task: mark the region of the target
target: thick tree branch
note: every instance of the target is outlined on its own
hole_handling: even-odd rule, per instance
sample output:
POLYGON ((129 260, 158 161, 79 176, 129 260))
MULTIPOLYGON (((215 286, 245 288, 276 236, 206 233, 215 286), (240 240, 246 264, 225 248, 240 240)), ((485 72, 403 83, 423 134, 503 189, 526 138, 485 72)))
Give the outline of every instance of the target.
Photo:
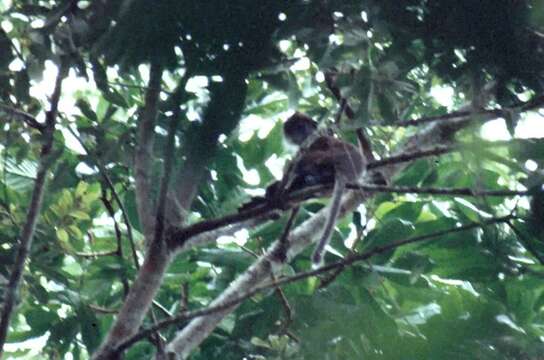
POLYGON ((58 112, 58 105, 62 91, 62 83, 67 74, 69 67, 68 63, 63 59, 59 69, 50 103, 50 110, 47 112, 45 126, 43 130, 43 143, 40 154, 38 170, 25 223, 20 236, 18 246, 16 257, 6 290, 4 303, 0 320, 0 359, 2 354, 8 331, 10 320, 15 304, 18 290, 22 277, 26 260, 30 251, 31 246, 36 225, 40 214, 44 191, 46 186, 48 170, 53 165, 55 158, 55 154, 53 154, 53 147, 55 124, 58 112))
POLYGON ((161 87, 162 67, 157 64, 151 64, 149 74, 149 79, 148 90, 145 96, 145 104, 138 122, 138 143, 135 155, 134 164, 134 168, 136 187, 135 191, 137 208, 140 221, 147 244, 153 239, 154 220, 153 209, 154 209, 152 197, 151 184, 153 176, 151 171, 153 160, 154 132, 157 116, 158 104, 161 87))
POLYGON ((408 244, 437 240, 449 234, 467 231, 477 228, 495 224, 508 222, 514 217, 510 216, 496 218, 490 219, 483 222, 474 222, 454 228, 438 231, 428 234, 395 241, 388 245, 375 247, 363 253, 355 255, 333 263, 325 265, 316 269, 299 273, 292 276, 287 276, 267 283, 257 287, 225 303, 216 305, 211 305, 205 308, 191 311, 187 310, 172 318, 166 319, 151 327, 140 332, 119 345, 117 351, 122 351, 146 337, 154 331, 178 324, 184 321, 212 314, 223 311, 235 306, 261 292, 288 284, 335 270, 342 269, 359 262, 367 260, 376 255, 382 254, 408 244))
MULTIPOLYGON (((178 102, 178 106, 176 106, 170 119, 170 123, 168 135, 167 144, 164 155, 165 163, 159 191, 159 196, 157 206, 153 241, 152 246, 156 246, 160 243, 162 247, 165 244, 164 239, 164 232, 166 224, 165 213, 166 210, 167 196, 171 178, 175 145, 176 132, 180 121, 180 107, 178 102)), ((158 331, 155 335, 158 353, 161 354, 164 352, 164 344, 158 331)), ((157 320, 152 308, 151 314, 153 322, 156 324, 157 320)))
POLYGON ((94 355, 92 359, 112 359, 112 351, 119 342, 132 335, 136 332, 147 312, 152 302, 153 298, 161 283, 165 271, 171 259, 171 254, 166 247, 163 242, 152 242, 149 246, 146 258, 139 272, 121 309, 113 326, 110 330, 107 337, 100 348, 94 355))
POLYGON ((223 82, 219 83, 213 82, 209 85, 210 96, 211 100, 205 112, 201 126, 194 128, 190 134, 191 138, 186 140, 185 150, 186 158, 183 167, 175 176, 175 181, 169 194, 169 202, 167 212, 167 217, 172 224, 182 224, 185 220, 185 216, 188 212, 199 187, 209 170, 208 166, 216 151, 218 137, 223 134, 228 135, 237 125, 243 110, 247 88, 244 77, 239 74, 225 74, 223 82))
MULTIPOLYGON (((120 311, 114 324, 102 345, 93 356, 93 359, 109 359, 114 358, 114 350, 120 342, 136 333, 144 317, 152 303, 153 298, 159 287, 167 267, 172 258, 173 252, 167 245, 167 241, 151 241, 144 263, 120 311)), ((206 111, 199 139, 192 139, 190 153, 201 159, 210 159, 220 134, 230 132, 239 119, 245 99, 245 91, 247 86, 243 77, 235 77, 225 76, 223 83, 215 83, 210 86, 211 99, 206 111)), ((152 128, 147 122, 145 131, 141 129, 143 134, 140 140, 149 144, 152 128)), ((144 167, 137 172, 137 177, 147 173, 149 169, 144 167)), ((150 160, 145 153, 140 153, 144 161, 150 160)), ((148 201, 149 192, 140 194, 145 196, 142 200, 148 201)), ((154 238, 153 231, 145 237, 149 240, 154 238)), ((149 190, 150 183, 144 181, 143 185, 149 190)), ((180 246, 177 251, 182 251, 188 247, 180 246)), ((147 214, 151 214, 149 209, 141 209, 147 214)), ((196 188, 199 184, 191 184, 196 188)), ((194 242, 186 242, 186 246, 194 242)), ((140 144, 140 150, 145 148, 140 144)), ((233 226, 229 230, 237 227, 233 226)), ((138 191, 142 190, 141 186, 138 191)))
MULTIPOLYGON (((257 198, 256 205, 246 209, 243 209, 237 213, 224 216, 220 218, 207 220, 190 225, 186 227, 174 227, 168 239, 170 247, 174 249, 184 244, 186 240, 198 234, 219 228, 226 225, 235 223, 253 218, 264 216, 274 216, 273 211, 277 209, 270 204, 268 204, 264 198, 261 202, 257 198)), ((419 158, 429 156, 434 156, 454 151, 457 147, 449 146, 438 146, 434 148, 397 155, 370 163, 367 167, 371 169, 402 163, 419 158)), ((288 199, 287 204, 292 200, 297 201, 313 197, 328 187, 317 186, 292 194, 292 198, 288 199)))
MULTIPOLYGON (((276 208, 271 205, 263 198, 262 201, 250 209, 245 210, 219 218, 202 221, 186 227, 181 227, 173 228, 169 237, 169 244, 174 250, 184 245, 185 241, 197 235, 223 227, 247 220, 261 217, 276 218, 276 208)), ((359 190, 371 193, 381 192, 384 193, 395 193, 408 194, 406 193, 433 195, 456 196, 478 196, 482 197, 491 196, 496 197, 527 196, 529 191, 521 190, 475 190, 471 188, 447 188, 415 187, 403 187, 393 186, 348 184, 347 187, 353 190, 359 190)), ((286 201, 286 204, 296 203, 313 198, 331 190, 332 184, 328 185, 320 185, 309 187, 299 191, 292 193, 286 201)), ((389 163, 398 163, 396 160, 389 163)))

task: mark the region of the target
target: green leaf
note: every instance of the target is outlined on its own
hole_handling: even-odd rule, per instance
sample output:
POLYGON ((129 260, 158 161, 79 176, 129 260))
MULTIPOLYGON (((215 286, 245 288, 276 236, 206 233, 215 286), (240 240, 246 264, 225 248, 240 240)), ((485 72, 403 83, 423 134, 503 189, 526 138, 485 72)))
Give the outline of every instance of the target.
POLYGON ((58 228, 56 231, 56 235, 59 241, 60 241, 65 244, 67 244, 69 240, 69 236, 66 230, 62 228, 58 228))
POLYGON ((86 307, 80 307, 78 311, 78 318, 81 325, 81 333, 83 342, 86 346, 89 353, 94 352, 98 347, 100 345, 102 336, 101 337, 99 322, 98 320, 92 311, 86 307))
POLYGON ((14 57, 11 41, 6 32, 0 27, 0 69, 7 69, 8 65, 13 61, 14 57))
POLYGON ((88 183, 82 181, 78 183, 75 190, 75 196, 77 197, 81 197, 87 190, 89 186, 88 183))
POLYGON ((118 106, 123 108, 127 108, 128 106, 127 102, 126 101, 122 95, 114 89, 110 89, 110 91, 106 93, 103 94, 105 99, 110 102, 110 103, 118 106))
POLYGON ((37 307, 33 307, 33 308, 25 313, 25 317, 27 322, 31 328, 35 337, 43 334, 50 329, 52 323, 59 319, 58 318, 57 314, 51 311, 44 310, 37 307))
POLYGON ((198 257, 199 261, 205 261, 218 266, 223 266, 228 267, 232 269, 243 270, 247 268, 251 263, 254 258, 250 255, 245 252, 238 250, 216 249, 204 249, 198 257))
POLYGON ((71 212, 70 211, 69 215, 74 218, 80 220, 91 220, 91 217, 86 213, 82 211, 78 210, 75 210, 71 212))
POLYGON ((25 102, 30 100, 30 96, 29 92, 30 88, 30 79, 27 70, 24 70, 16 72, 15 79, 14 93, 19 102, 20 101, 25 102))
POLYGON ((96 114, 91 108, 90 104, 85 100, 81 98, 77 100, 75 105, 77 106, 84 116, 85 116, 89 119, 96 122, 98 119, 96 114))
POLYGON ((390 124, 394 123, 397 117, 395 114, 393 106, 386 95, 384 94, 378 94, 376 98, 377 98, 378 107, 380 111, 380 113, 385 124, 390 124))

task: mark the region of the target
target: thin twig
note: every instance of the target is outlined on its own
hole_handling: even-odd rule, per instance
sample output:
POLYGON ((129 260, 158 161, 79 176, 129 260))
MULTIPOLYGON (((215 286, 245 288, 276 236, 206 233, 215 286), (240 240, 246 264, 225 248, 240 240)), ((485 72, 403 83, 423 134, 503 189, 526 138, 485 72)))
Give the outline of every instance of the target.
MULTIPOLYGON (((150 87, 146 86, 136 85, 132 84, 128 84, 114 81, 107 81, 108 84, 112 85, 116 85, 122 87, 129 88, 133 88, 148 91, 150 90, 150 87)), ((172 94, 173 93, 164 89, 161 89, 161 92, 168 94, 172 94)))
POLYGON ((166 317, 170 317, 173 316, 171 312, 167 309, 162 304, 155 300, 153 300, 152 303, 154 307, 162 312, 166 317))
MULTIPOLYGON (((115 212, 111 203, 106 197, 106 193, 104 188, 102 188, 102 195, 101 199, 109 215, 113 222, 115 234, 116 234, 116 244, 117 242, 116 256, 123 262, 124 256, 122 246, 122 234, 117 219, 115 219, 115 212)), ((122 274, 121 282, 123 286, 124 297, 126 297, 129 290, 129 286, 128 281, 125 274, 122 274)))
MULTIPOLYGON (((477 111, 471 110, 462 110, 435 116, 423 117, 416 119, 404 120, 388 125, 400 127, 419 126, 439 121, 446 121, 463 117, 474 116, 475 118, 482 117, 483 120, 487 120, 490 118, 501 117, 508 111, 523 112, 533 110, 544 106, 544 95, 538 95, 528 101, 517 104, 513 108, 482 110, 477 111)), ((371 122, 371 125, 383 125, 381 122, 371 122)))
POLYGON ((319 289, 323 289, 325 288, 335 280, 346 268, 346 266, 342 266, 337 268, 325 278, 321 279, 320 283, 318 287, 319 289))
POLYGON ((90 158, 98 168, 100 174, 103 178, 111 192, 121 212, 121 215, 127 229, 127 235, 131 249, 131 253, 135 267, 139 269, 140 265, 139 262, 132 230, 132 226, 128 218, 128 214, 120 197, 110 177, 106 168, 101 161, 83 141, 77 133, 72 128, 68 126, 67 129, 73 135, 90 158))
POLYGON ((401 163, 420 158, 440 155, 452 152, 459 149, 459 146, 452 145, 450 146, 439 145, 432 148, 396 155, 386 158, 378 160, 371 162, 366 166, 368 170, 390 165, 394 164, 401 163))
POLYGON ((42 133, 44 132, 45 128, 45 124, 38 122, 35 117, 28 113, 14 108, 8 105, 0 104, 0 109, 7 113, 10 117, 23 121, 28 126, 37 130, 42 133))
POLYGON ((110 256, 117 256, 119 251, 115 250, 112 250, 108 251, 88 252, 74 252, 73 255, 84 258, 92 258, 110 256))
POLYGON ((115 212, 111 203, 109 199, 107 199, 105 190, 106 189, 102 188, 102 194, 101 199, 106 209, 108 214, 112 220, 114 225, 114 230, 116 235, 117 255, 118 255, 122 258, 123 257, 122 242, 122 234, 118 223, 116 219, 115 218, 115 212))
POLYGON ((399 127, 419 126, 433 122, 440 121, 444 121, 457 118, 471 116, 469 115, 492 114, 498 116, 500 115, 493 110, 476 112, 467 110, 462 110, 460 111, 456 111, 446 114, 433 116, 423 117, 416 119, 412 119, 399 121, 392 124, 391 125, 399 127))
POLYGON ((91 304, 88 305, 90 309, 99 314, 117 314, 118 311, 115 309, 111 309, 102 307, 97 305, 91 304))
MULTIPOLYGON (((288 300, 284 292, 280 286, 277 286, 274 291, 279 299, 283 309, 284 309, 285 319, 282 323, 278 333, 283 334, 288 333, 288 329, 293 320, 293 312, 288 300)), ((272 278, 273 282, 276 282, 276 279, 272 278)))
POLYGON ((490 196, 504 197, 515 196, 528 196, 530 191, 504 190, 478 190, 470 188, 441 188, 419 187, 395 186, 369 185, 348 184, 347 187, 354 190, 361 190, 369 192, 398 193, 406 194, 410 193, 417 194, 438 195, 457 196, 489 197, 490 196))
POLYGON ((286 256, 288 249, 288 238, 289 234, 299 210, 299 206, 295 206, 291 211, 290 215, 279 240, 280 245, 275 255, 282 263, 286 260, 286 256))
POLYGON ((180 312, 187 311, 189 308, 189 283, 187 282, 183 282, 181 286, 180 293, 180 301, 179 310, 180 312))

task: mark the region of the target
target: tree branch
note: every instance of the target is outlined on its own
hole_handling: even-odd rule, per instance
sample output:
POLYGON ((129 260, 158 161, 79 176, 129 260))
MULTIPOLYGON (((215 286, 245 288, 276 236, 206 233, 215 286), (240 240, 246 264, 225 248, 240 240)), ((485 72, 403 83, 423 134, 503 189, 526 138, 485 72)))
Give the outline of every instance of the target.
POLYGON ((37 121, 35 117, 28 113, 11 107, 0 103, 0 109, 6 113, 8 117, 13 118, 19 120, 23 122, 28 126, 37 130, 42 133, 45 131, 45 125, 37 121))
MULTIPOLYGON (((177 128, 180 122, 180 107, 178 101, 178 106, 176 106, 170 119, 170 125, 168 135, 167 144, 164 155, 165 163, 159 191, 159 196, 157 206, 154 233, 151 246, 159 246, 163 247, 165 243, 163 237, 166 224, 165 223, 165 213, 167 200, 167 196, 170 182, 173 164, 173 158, 175 147, 175 140, 177 128)), ((160 333, 157 331, 154 335, 156 340, 157 348, 159 354, 164 353, 164 343, 161 338, 160 333)), ((152 308, 151 311, 152 321, 156 324, 157 320, 152 308)), ((152 303, 153 299, 152 297, 148 300, 152 303)), ((146 304, 147 309, 151 304, 146 304)))
MULTIPOLYGON (((123 250, 122 245, 122 235, 118 221, 115 218, 115 212, 112 205, 110 201, 107 197, 106 191, 102 187, 102 195, 101 199, 113 223, 114 229, 116 236, 117 250, 116 248, 115 254, 120 260, 122 262, 124 258, 123 250)), ((128 295, 129 288, 129 284, 127 279, 126 274, 122 273, 121 276, 121 282, 123 286, 124 296, 128 295)))
POLYGON ((153 326, 140 332, 119 345, 116 351, 120 352, 146 337, 154 331, 192 319, 209 315, 227 310, 235 306, 261 292, 274 288, 279 289, 280 286, 335 270, 342 269, 355 263, 367 260, 372 257, 395 249, 404 245, 427 241, 432 241, 449 234, 466 231, 481 227, 510 221, 514 217, 510 215, 508 216, 490 219, 484 222, 474 222, 454 228, 439 231, 428 234, 395 241, 390 244, 382 246, 378 246, 361 254, 355 255, 333 263, 325 265, 313 270, 302 272, 292 276, 288 276, 275 280, 269 282, 246 292, 239 296, 221 304, 211 305, 205 308, 191 311, 186 310, 174 317, 164 320, 153 326))
MULTIPOLYGON (((165 271, 173 256, 173 249, 168 247, 166 241, 152 241, 149 245, 145 260, 131 289, 114 323, 101 347, 93 355, 92 359, 111 359, 114 350, 120 342, 136 333, 162 281, 165 271)), ((198 154, 201 159, 209 159, 212 155, 219 135, 226 132, 230 132, 239 119, 245 99, 247 85, 244 77, 233 77, 225 76, 223 82, 210 85, 211 100, 206 109, 205 117, 201 131, 201 138, 190 143, 193 154, 198 154)), ((141 161, 150 161, 151 152, 138 152, 139 156, 144 157, 138 163, 137 177, 147 174, 150 170, 141 161)), ((142 136, 139 141, 147 142, 146 146, 140 145, 138 150, 149 149, 149 144, 152 128, 149 123, 145 123, 146 129, 140 128, 142 136)), ((140 200, 139 207, 148 200, 149 192, 140 193, 143 189, 139 187, 137 192, 137 196, 145 195, 140 200)), ((140 178, 140 182, 148 191, 150 183, 148 179, 140 178)), ((151 232, 145 238, 149 240, 154 238, 153 228, 150 228, 151 232)), ((207 241, 210 237, 202 236, 198 241, 207 241)), ((149 209, 139 209, 147 214, 151 214, 149 209)), ((221 232, 229 231, 237 227, 233 226, 221 232)), ((188 248, 181 246, 176 249, 181 251, 188 248)), ((184 245, 191 245, 195 243, 186 241, 184 245)), ((195 189, 199 184, 191 184, 195 189)), ((210 235, 218 235, 219 231, 210 235)), ((199 166, 205 167, 205 162, 199 166)))
POLYGON ((371 162, 367 165, 367 169, 369 170, 386 166, 388 165, 401 163, 420 158, 425 157, 442 155, 459 149, 459 146, 438 145, 432 148, 416 151, 401 153, 399 155, 395 155, 382 159, 371 162))
POLYGON ((208 166, 216 151, 218 137, 223 134, 228 135, 239 122, 242 112, 247 90, 247 85, 244 77, 237 74, 225 74, 223 83, 210 82, 209 88, 211 101, 205 111, 201 125, 192 129, 191 138, 187 139, 185 147, 186 159, 182 167, 175 176, 176 180, 169 194, 169 202, 167 212, 167 217, 172 224, 182 224, 198 191, 200 184, 209 170, 208 166))
POLYGON ((530 191, 502 190, 477 190, 470 188, 441 188, 419 187, 393 186, 371 185, 366 185, 348 184, 347 187, 353 190, 361 190, 371 192, 400 193, 404 194, 408 193, 434 195, 459 196, 476 196, 480 197, 491 196, 503 197, 516 196, 528 196, 530 191))
MULTIPOLYGON (((249 209, 243 210, 237 213, 227 215, 219 218, 201 221, 186 227, 177 227, 172 229, 168 238, 169 246, 174 249, 184 245, 185 241, 197 235, 229 225, 255 218, 264 217, 273 219, 277 217, 275 212, 277 209, 271 205, 263 198, 261 202, 249 209)), ((388 193, 407 193, 452 196, 478 196, 482 197, 489 196, 505 197, 514 196, 527 196, 529 191, 505 190, 476 190, 469 188, 454 188, 404 187, 372 185, 347 184, 347 188, 354 190, 360 190, 371 193, 379 192, 388 193)), ((332 184, 309 187, 292 193, 286 201, 287 207, 291 204, 314 198, 332 189, 332 184)), ((389 163, 393 164, 398 162, 396 160, 389 163)))
POLYGON ((55 124, 58 111, 58 105, 62 90, 62 83, 68 72, 69 68, 68 62, 63 58, 59 69, 50 103, 50 110, 47 112, 45 126, 43 130, 43 144, 41 148, 38 170, 34 185, 26 220, 21 233, 14 265, 9 280, 6 290, 4 303, 0 320, 0 359, 2 354, 8 331, 10 320, 16 300, 18 290, 22 277, 25 263, 31 248, 35 228, 40 214, 44 191, 46 186, 48 170, 53 164, 56 158, 52 151, 53 147, 55 124))
POLYGON ((139 269, 140 266, 137 253, 136 252, 135 243, 132 231, 132 226, 130 222, 128 217, 127 212, 121 199, 113 183, 110 178, 107 170, 100 159, 87 147, 80 137, 72 128, 68 126, 67 128, 72 135, 74 136, 81 146, 85 151, 91 158, 97 167, 106 184, 112 193, 112 195, 120 210, 124 222, 127 229, 127 235, 131 250, 131 253, 136 269, 139 269))
POLYGON ((154 208, 151 193, 151 182, 153 177, 151 171, 153 160, 154 130, 157 116, 158 104, 161 86, 162 69, 160 65, 152 63, 150 66, 148 90, 145 96, 145 104, 139 119, 138 128, 138 143, 135 155, 134 164, 134 168, 136 187, 135 192, 138 215, 142 226, 145 239, 148 245, 153 237, 154 220, 153 213, 154 208))
MULTIPOLYGON (((538 95, 525 102, 521 102, 512 108, 506 109, 475 110, 461 110, 446 114, 434 116, 424 117, 412 120, 405 120, 397 122, 391 125, 400 127, 419 126, 435 122, 453 120, 470 116, 476 116, 483 121, 485 121, 502 116, 509 111, 516 111, 523 112, 533 110, 544 106, 544 95, 538 95)), ((374 122, 370 125, 383 125, 380 123, 374 122)))

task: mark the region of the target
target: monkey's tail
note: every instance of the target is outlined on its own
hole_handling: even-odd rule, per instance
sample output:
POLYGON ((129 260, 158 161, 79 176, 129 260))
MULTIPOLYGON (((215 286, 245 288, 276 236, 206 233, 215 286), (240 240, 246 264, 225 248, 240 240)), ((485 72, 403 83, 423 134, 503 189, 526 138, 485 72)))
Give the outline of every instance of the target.
POLYGON ((329 243, 340 209, 342 195, 345 188, 346 182, 340 175, 335 180, 328 217, 327 217, 323 232, 314 250, 312 257, 312 262, 314 267, 319 266, 323 260, 325 247, 329 243))

